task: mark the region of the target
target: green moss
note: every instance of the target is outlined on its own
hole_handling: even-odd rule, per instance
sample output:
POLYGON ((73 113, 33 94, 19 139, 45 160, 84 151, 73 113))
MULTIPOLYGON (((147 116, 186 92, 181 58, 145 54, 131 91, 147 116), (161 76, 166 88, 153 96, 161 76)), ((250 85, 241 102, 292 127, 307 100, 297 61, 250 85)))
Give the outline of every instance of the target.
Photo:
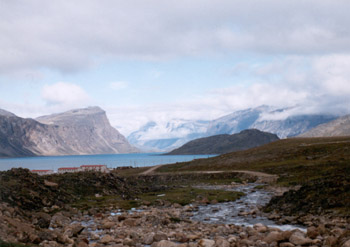
POLYGON ((177 203, 181 205, 186 205, 196 201, 200 201, 204 199, 210 201, 214 200, 218 202, 234 201, 240 197, 245 194, 240 192, 236 192, 220 190, 209 190, 194 188, 190 186, 186 186, 188 187, 178 188, 166 191, 162 191, 155 193, 147 193, 140 196, 141 200, 147 201, 153 204, 157 204, 160 198, 163 201, 167 201, 171 203, 177 203))
POLYGON ((190 186, 189 186, 167 190, 163 190, 155 192, 151 192, 138 195, 134 200, 125 200, 120 197, 116 196, 90 197, 86 197, 76 203, 72 204, 72 206, 82 210, 86 210, 92 208, 106 208, 110 207, 128 209, 141 206, 144 202, 148 202, 152 205, 158 205, 163 202, 177 203, 181 205, 186 205, 196 201, 200 201, 204 199, 210 201, 214 200, 218 202, 234 201, 240 197, 245 194, 240 192, 236 192, 220 190, 210 190, 200 189, 194 188, 190 186))

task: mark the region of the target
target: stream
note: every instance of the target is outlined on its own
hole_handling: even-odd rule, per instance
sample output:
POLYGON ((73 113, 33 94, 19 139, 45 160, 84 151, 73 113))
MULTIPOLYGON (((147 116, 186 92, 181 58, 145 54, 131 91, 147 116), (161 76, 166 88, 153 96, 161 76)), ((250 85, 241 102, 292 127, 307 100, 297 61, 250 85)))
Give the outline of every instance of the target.
MULTIPOLYGON (((242 192, 246 194, 236 201, 205 205, 200 205, 195 212, 193 212, 192 220, 206 222, 206 223, 227 224, 232 224, 244 226, 253 226, 254 224, 261 223, 269 227, 279 228, 284 231, 289 230, 298 229, 306 232, 306 228, 299 226, 286 224, 284 225, 279 225, 275 222, 260 214, 260 208, 264 206, 269 202, 274 193, 264 190, 254 188, 260 184, 253 183, 236 187, 226 188, 224 190, 242 192)), ((204 186, 203 189, 219 189, 218 186, 204 186)))

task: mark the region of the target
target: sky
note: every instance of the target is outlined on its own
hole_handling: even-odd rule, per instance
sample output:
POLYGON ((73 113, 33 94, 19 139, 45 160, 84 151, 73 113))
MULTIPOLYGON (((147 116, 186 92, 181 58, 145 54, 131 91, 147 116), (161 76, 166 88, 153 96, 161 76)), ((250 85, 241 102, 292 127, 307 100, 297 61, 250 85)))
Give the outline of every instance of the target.
POLYGON ((74 0, 68 1, 50 0, 0 0, 0 108, 10 111, 22 117, 34 117, 90 106, 99 106, 105 110, 113 126, 126 136, 149 121, 170 121, 174 119, 197 120, 211 120, 238 110, 265 105, 281 107, 294 107, 293 114, 331 113, 350 114, 350 1, 346 0, 223 0, 219 1, 199 0, 151 0, 147 1, 135 0, 74 0))

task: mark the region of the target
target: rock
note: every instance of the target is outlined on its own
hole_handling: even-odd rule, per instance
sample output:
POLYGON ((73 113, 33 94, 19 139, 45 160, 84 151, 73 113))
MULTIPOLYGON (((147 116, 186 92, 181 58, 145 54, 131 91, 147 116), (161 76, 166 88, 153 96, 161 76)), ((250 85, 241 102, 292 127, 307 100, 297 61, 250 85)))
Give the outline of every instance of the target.
POLYGON ((299 231, 295 231, 290 237, 289 240, 290 242, 296 245, 307 245, 312 243, 312 240, 309 238, 305 237, 305 234, 299 231))
POLYGON ((48 241, 46 240, 44 241, 39 244, 39 246, 46 247, 57 247, 60 245, 55 241, 48 241))
POLYGON ((313 239, 315 239, 319 234, 319 232, 316 227, 312 226, 310 227, 308 227, 307 230, 307 236, 313 239))
POLYGON ((187 235, 187 238, 192 241, 199 239, 200 239, 200 236, 196 234, 191 234, 187 235))
POLYGON ((350 239, 346 241, 342 246, 343 247, 350 247, 350 239))
POLYGON ((273 231, 269 233, 263 240, 265 242, 269 244, 273 243, 274 242, 278 242, 283 240, 284 238, 281 232, 273 231))
POLYGON ((115 222, 109 221, 105 221, 107 222, 103 222, 102 228, 105 229, 109 229, 113 228, 116 224, 115 222))
POLYGON ((104 235, 100 241, 101 243, 106 244, 107 244, 114 241, 114 239, 111 235, 105 234, 107 235, 104 235))
POLYGON ((137 225, 137 223, 136 219, 128 218, 123 221, 123 226, 133 227, 137 225))
POLYGON ((254 225, 253 228, 256 229, 257 232, 261 233, 265 233, 267 231, 267 227, 264 225, 260 223, 258 223, 254 225))
POLYGON ((327 238, 326 236, 325 244, 328 246, 334 246, 336 244, 337 240, 337 238, 333 236, 328 236, 327 238))
POLYGON ((48 228, 50 225, 51 220, 51 216, 48 214, 43 212, 39 212, 34 214, 33 215, 33 224, 39 226, 41 228, 48 228))
POLYGON ((285 243, 281 243, 280 242, 279 247, 294 247, 295 245, 289 242, 283 242, 285 243))
POLYGON ((175 240, 178 242, 184 243, 189 241, 188 237, 182 232, 177 232, 175 235, 175 240))
POLYGON ((166 234, 159 232, 160 233, 156 233, 153 237, 154 242, 158 242, 162 240, 168 240, 168 238, 166 234))
POLYGON ((75 223, 75 224, 67 226, 68 227, 65 227, 64 235, 65 235, 70 238, 74 236, 75 237, 76 237, 86 228, 84 227, 79 223, 75 223))
POLYGON ((170 241, 166 240, 162 240, 156 244, 156 247, 179 247, 180 245, 170 241))
POLYGON ((214 240, 206 239, 202 239, 198 242, 198 246, 203 247, 213 247, 215 246, 215 242, 214 240))
POLYGON ((52 187, 57 187, 58 185, 59 184, 46 180, 44 180, 44 184, 47 186, 52 187))
POLYGON ((89 247, 89 246, 86 242, 82 241, 79 241, 76 245, 76 247, 89 247))
POLYGON ((154 237, 154 233, 152 233, 144 235, 142 242, 143 244, 147 245, 151 245, 154 241, 153 242, 154 237))
POLYGON ((123 241, 123 245, 126 246, 135 246, 136 245, 135 240, 129 238, 125 238, 123 241))
POLYGON ((225 239, 219 239, 215 241, 215 246, 222 247, 230 247, 230 243, 225 239))
POLYGON ((70 224, 71 221, 70 218, 67 217, 62 215, 63 214, 58 213, 54 215, 51 220, 50 226, 54 228, 59 227, 64 227, 70 224))

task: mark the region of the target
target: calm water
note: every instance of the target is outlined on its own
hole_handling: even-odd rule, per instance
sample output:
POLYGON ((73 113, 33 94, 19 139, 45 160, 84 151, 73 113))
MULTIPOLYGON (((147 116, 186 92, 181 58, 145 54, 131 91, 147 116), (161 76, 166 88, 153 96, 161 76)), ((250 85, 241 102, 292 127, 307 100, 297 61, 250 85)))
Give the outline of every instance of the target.
POLYGON ((170 164, 178 162, 190 161, 194 159, 213 157, 215 155, 161 155, 161 153, 143 153, 139 154, 112 154, 90 155, 61 156, 39 157, 16 158, 0 159, 0 170, 7 170, 16 167, 21 167, 31 169, 51 169, 57 171, 58 168, 63 167, 77 167, 86 164, 103 164, 110 168, 114 168, 118 167, 127 166, 140 167, 157 165, 162 164, 170 164))

